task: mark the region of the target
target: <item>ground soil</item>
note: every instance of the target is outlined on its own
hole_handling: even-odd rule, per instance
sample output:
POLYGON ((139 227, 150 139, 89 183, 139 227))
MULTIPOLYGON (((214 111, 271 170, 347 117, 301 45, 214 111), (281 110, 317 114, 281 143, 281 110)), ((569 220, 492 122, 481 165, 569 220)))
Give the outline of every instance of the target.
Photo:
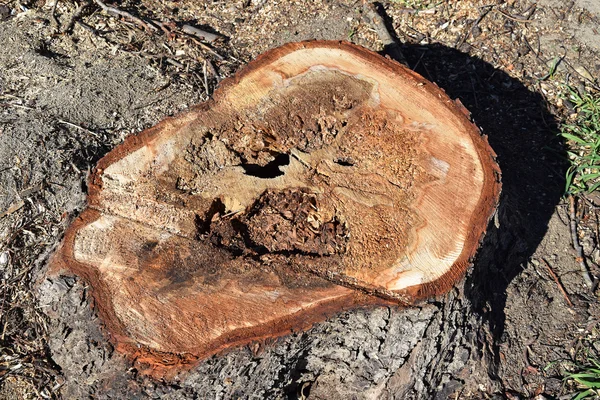
MULTIPOLYGON (((437 398, 533 398, 558 398, 572 390, 561 378, 585 350, 598 351, 598 295, 584 285, 570 240, 569 207, 563 199, 566 149, 558 137, 559 122, 572 116, 573 105, 559 97, 567 83, 581 91, 597 91, 600 72, 600 10, 595 0, 419 1, 395 1, 380 5, 388 24, 400 41, 409 66, 463 102, 489 139, 503 172, 503 192, 497 217, 474 268, 455 291, 418 309, 381 308, 343 313, 303 333, 295 333, 276 342, 252 345, 206 361, 190 374, 170 386, 138 376, 105 339, 83 282, 67 277, 53 281, 40 281, 48 255, 54 250, 70 220, 84 208, 87 174, 95 162, 124 138, 209 97, 217 82, 262 52, 285 42, 311 38, 348 40, 375 50, 384 50, 374 30, 364 17, 361 1, 233 1, 120 1, 119 7, 136 15, 164 22, 166 31, 183 22, 219 33, 224 37, 209 46, 185 35, 148 32, 128 20, 109 16, 90 4, 69 24, 80 4, 60 0, 54 10, 52 1, 4 2, 0 6, 0 297, 0 398, 120 398, 126 390, 142 398, 235 398, 254 391, 260 398, 383 398, 438 393, 437 398), (408 387, 403 362, 439 350, 419 348, 420 338, 432 334, 430 321, 445 319, 450 327, 461 317, 458 313, 440 314, 439 302, 455 302, 460 293, 474 305, 477 322, 489 325, 488 336, 472 338, 489 350, 489 357, 453 350, 455 364, 471 362, 470 373, 452 364, 441 376, 439 388, 408 387), (364 360, 376 358, 379 368, 368 367, 364 360), (260 383, 250 379, 258 373, 266 379, 260 383)), ((591 273, 599 275, 598 200, 591 196, 578 201, 579 235, 591 273)))

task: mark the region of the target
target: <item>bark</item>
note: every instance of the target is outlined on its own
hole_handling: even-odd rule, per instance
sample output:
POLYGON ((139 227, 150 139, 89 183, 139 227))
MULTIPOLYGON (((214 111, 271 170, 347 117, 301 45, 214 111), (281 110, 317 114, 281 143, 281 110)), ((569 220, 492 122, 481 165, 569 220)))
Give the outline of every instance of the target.
POLYGON ((115 351, 100 331, 101 323, 90 306, 90 297, 82 282, 69 276, 46 281, 41 288, 41 305, 46 307, 53 323, 51 327, 53 358, 65 374, 64 398, 85 398, 93 394, 98 399, 112 398, 229 399, 278 398, 341 399, 442 399, 459 394, 464 398, 481 392, 494 393, 500 389, 494 375, 493 352, 487 347, 489 331, 462 290, 454 289, 440 301, 412 308, 394 307, 381 307, 344 312, 316 325, 307 331, 294 333, 270 342, 255 343, 217 355, 203 361, 189 372, 181 374, 168 383, 139 375, 126 358, 115 351))

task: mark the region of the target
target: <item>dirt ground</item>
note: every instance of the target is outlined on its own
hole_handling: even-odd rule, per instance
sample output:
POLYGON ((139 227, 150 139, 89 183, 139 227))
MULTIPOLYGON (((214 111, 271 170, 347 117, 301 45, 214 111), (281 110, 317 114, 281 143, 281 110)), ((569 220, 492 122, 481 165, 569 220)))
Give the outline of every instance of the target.
MULTIPOLYGON (((161 24, 163 28, 150 32, 129 19, 107 14, 92 2, 0 1, 0 356, 0 399, 37 398, 80 398, 75 386, 94 386, 86 395, 101 398, 106 381, 96 371, 121 370, 128 382, 110 382, 117 394, 119 385, 139 385, 143 398, 167 396, 160 385, 136 377, 102 337, 83 284, 71 279, 52 284, 40 282, 48 255, 55 249, 67 225, 85 205, 86 177, 97 160, 125 138, 208 98, 218 82, 264 51, 287 42, 308 39, 347 40, 381 52, 384 47, 364 14, 362 1, 325 0, 295 1, 250 0, 222 2, 198 0, 163 1, 147 0, 118 2, 119 9, 161 24), (223 36, 211 44, 180 32, 176 27, 186 23, 223 36), (72 309, 56 310, 56 296, 63 296, 72 309), (76 325, 82 318, 92 322, 80 330, 76 325), (78 365, 83 372, 77 376, 69 365, 78 365)), ((478 313, 492 328, 487 342, 493 357, 489 386, 471 384, 467 375, 447 395, 453 398, 562 398, 574 389, 562 376, 587 351, 600 351, 598 294, 584 285, 577 256, 572 247, 569 204, 563 199, 567 151, 558 134, 560 122, 573 117, 573 105, 561 98, 567 83, 581 92, 598 92, 600 71, 600 3, 595 0, 455 0, 441 1, 400 0, 379 4, 390 28, 401 42, 409 66, 444 89, 453 98, 459 98, 491 141, 503 173, 503 192, 496 222, 502 234, 489 238, 479 260, 463 284, 468 297, 474 286, 479 294, 471 296, 478 313)), ((577 204, 578 233, 591 273, 600 277, 599 197, 582 197, 577 204)), ((341 316, 347 326, 355 325, 357 316, 341 316)), ((291 398, 306 398, 302 388, 297 389, 291 398)), ((408 314, 404 318, 419 322, 420 313, 408 314)), ((310 398, 318 398, 319 385, 314 386, 310 398)), ((204 371, 217 369, 219 363, 204 366, 204 371)), ((376 313, 365 318, 384 319, 376 313)))

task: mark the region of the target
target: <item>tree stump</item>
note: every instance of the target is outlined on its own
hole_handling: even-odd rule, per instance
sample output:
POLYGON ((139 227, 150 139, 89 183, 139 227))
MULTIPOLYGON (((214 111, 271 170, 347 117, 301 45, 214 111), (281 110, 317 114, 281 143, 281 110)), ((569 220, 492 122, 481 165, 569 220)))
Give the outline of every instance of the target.
POLYGON ((128 139, 99 162, 89 182, 88 206, 67 231, 62 245, 50 261, 49 277, 73 272, 88 283, 107 338, 142 371, 154 377, 170 377, 223 350, 307 328, 325 317, 349 308, 392 304, 411 305, 421 299, 448 291, 466 270, 476 252, 498 200, 500 185, 495 155, 460 103, 453 102, 435 85, 397 63, 350 43, 315 41, 284 45, 263 55, 220 86, 210 101, 128 139))

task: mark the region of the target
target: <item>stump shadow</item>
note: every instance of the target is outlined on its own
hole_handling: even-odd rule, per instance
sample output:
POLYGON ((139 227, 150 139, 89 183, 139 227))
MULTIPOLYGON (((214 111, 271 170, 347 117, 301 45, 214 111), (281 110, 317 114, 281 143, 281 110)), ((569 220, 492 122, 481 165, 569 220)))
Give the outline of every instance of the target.
POLYGON ((565 175, 568 164, 563 142, 559 137, 557 123, 540 94, 530 91, 518 80, 482 60, 441 45, 435 44, 426 46, 407 45, 401 48, 411 68, 443 89, 453 99, 459 98, 470 112, 473 120, 488 137, 490 144, 496 153, 502 173, 502 190, 496 221, 491 222, 483 245, 477 257, 473 272, 467 279, 465 293, 478 313, 489 320, 494 335, 497 340, 503 337, 505 321, 506 290, 511 281, 518 275, 545 235, 551 217, 564 192, 565 175))

